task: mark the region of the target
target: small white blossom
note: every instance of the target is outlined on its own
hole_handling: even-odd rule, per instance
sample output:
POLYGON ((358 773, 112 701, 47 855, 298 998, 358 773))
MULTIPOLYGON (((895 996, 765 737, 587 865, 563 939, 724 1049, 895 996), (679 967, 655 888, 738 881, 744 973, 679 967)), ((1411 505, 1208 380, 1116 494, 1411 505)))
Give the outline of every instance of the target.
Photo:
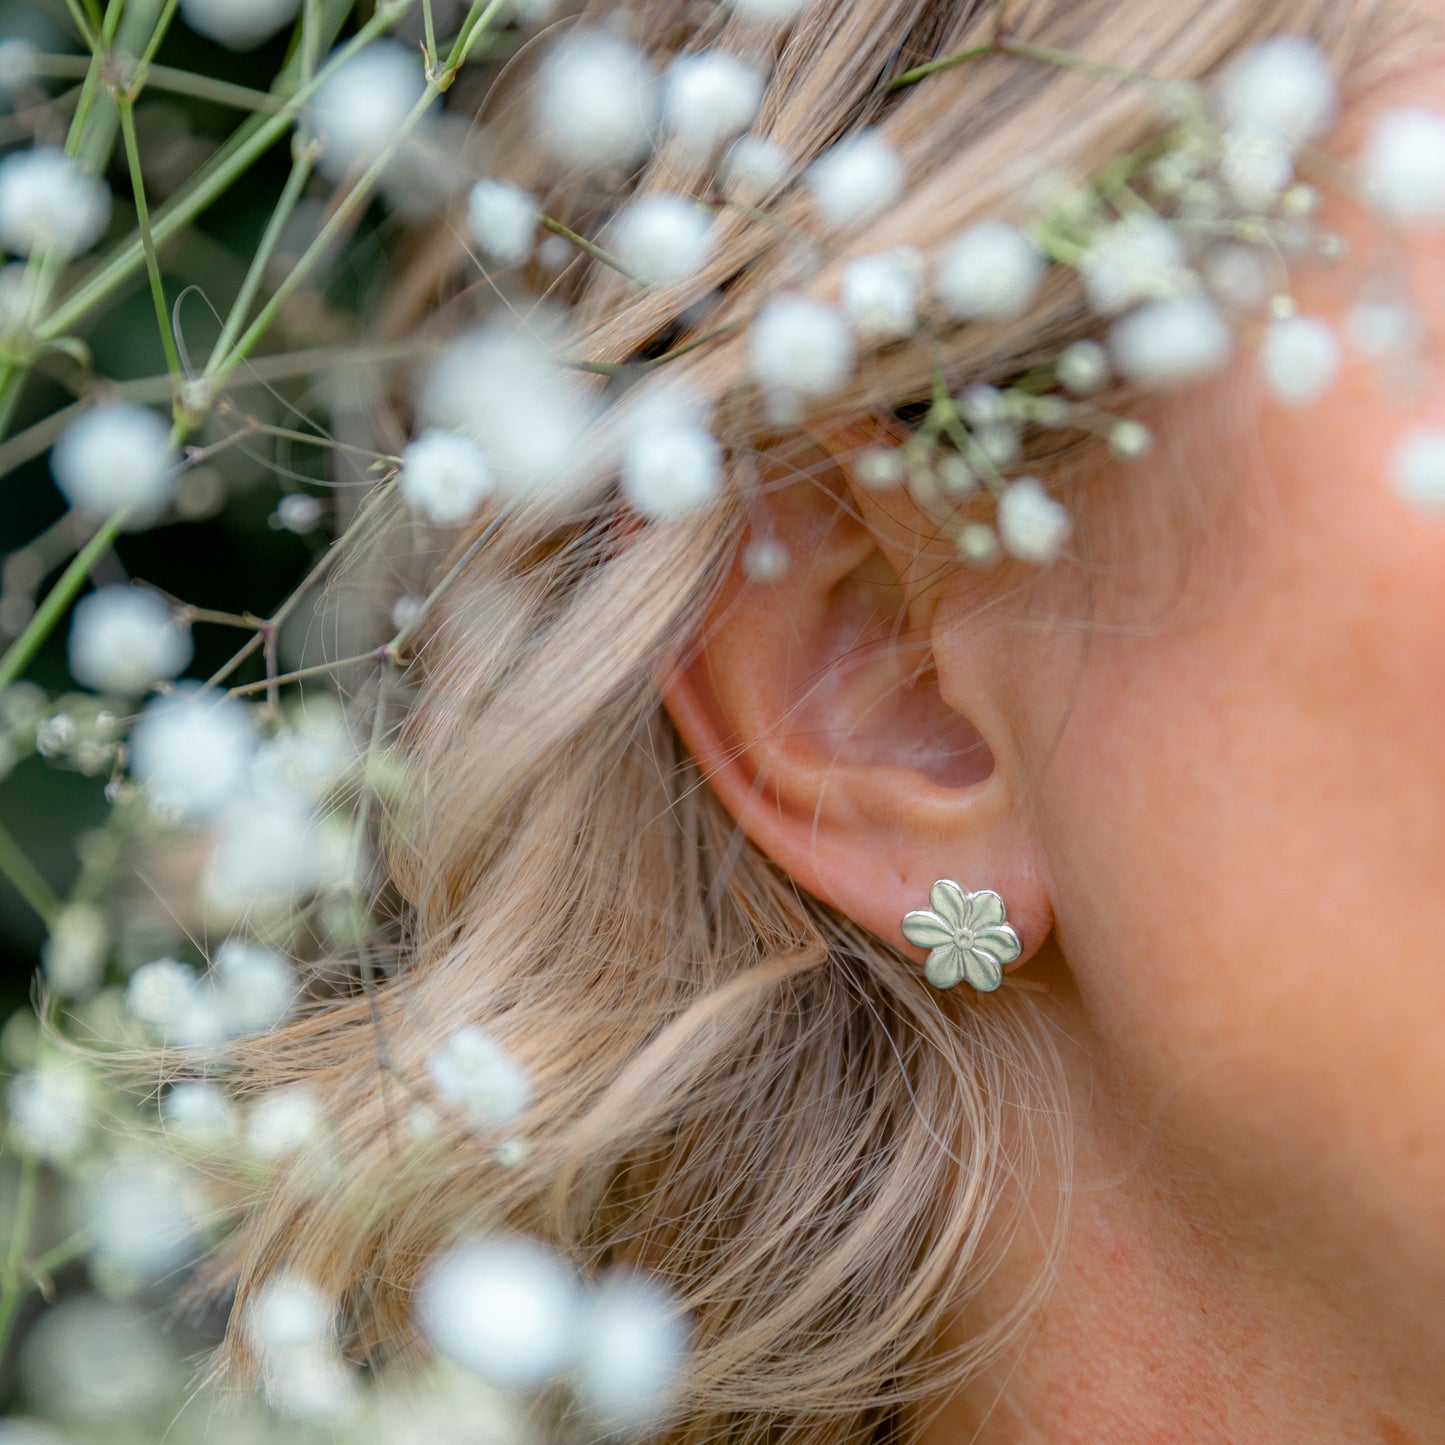
POLYGON ((35 80, 38 48, 32 40, 24 36, 12 35, 0 40, 0 95, 8 97, 35 80))
POLYGON ((84 597, 75 607, 68 645, 70 671, 78 682, 97 691, 132 696, 144 692, 158 682, 176 677, 189 663, 193 654, 190 625, 156 594, 122 584, 109 584, 84 597))
POLYGON ((1302 406, 1314 401, 1332 385, 1339 372, 1342 360, 1342 349, 1333 329, 1320 318, 1294 315, 1272 320, 1266 331, 1260 355, 1262 373, 1269 388, 1280 401, 1290 406, 1302 406))
POLYGON ((86 173, 81 164, 57 147, 40 146, 12 153, 0 161, 0 248, 20 256, 47 252, 63 258, 76 257, 94 245, 106 228, 111 210, 111 193, 103 180, 86 173))
POLYGON ((426 1058, 426 1069, 435 1087, 452 1104, 461 1109, 475 1126, 486 1129, 507 1127, 521 1117, 532 1100, 532 1085, 528 1073, 501 1044, 477 1026, 463 1025, 426 1058))
POLYGON ((902 196, 905 181, 903 165, 891 144, 877 130, 867 130, 848 137, 836 144, 808 168, 806 180, 824 223, 830 227, 841 227, 876 216, 902 196))
POLYGON ((503 1234, 462 1245, 436 1257, 423 1272, 417 1290, 417 1319, 424 1334, 438 1352, 495 1386, 510 1389, 537 1388, 572 1363, 575 1355, 579 1304, 577 1287, 569 1269, 555 1252, 534 1240, 503 1234))
POLYGON ((513 265, 526 261, 534 246, 541 212, 532 194, 511 183, 485 178, 474 183, 468 195, 467 220, 471 235, 488 258, 501 265, 513 265))
POLYGON ((298 535, 303 535, 313 530, 322 518, 323 510, 322 501, 308 493, 298 492, 285 495, 280 499, 270 521, 279 530, 285 530, 298 535))
POLYGON ((167 1127, 183 1140, 196 1145, 213 1147, 233 1136, 236 1130, 235 1114, 223 1090, 214 1084, 205 1082, 184 1082, 171 1087, 162 1098, 160 1108, 162 1118, 167 1127))
POLYGON ((1351 344, 1359 354, 1372 360, 1379 360, 1390 355, 1408 351, 1423 340, 1425 329, 1419 313, 1405 301, 1366 300, 1355 303, 1345 318, 1344 329, 1351 344))
POLYGON ((1397 447, 1392 459, 1392 479, 1397 493, 1404 499, 1423 508, 1445 511, 1445 427, 1422 426, 1409 433, 1397 447))
POLYGON ((1281 197, 1294 180, 1294 166, 1289 144, 1277 131, 1255 124, 1246 124, 1226 134, 1224 150, 1219 163, 1219 174, 1238 199, 1248 206, 1263 208, 1281 197))
POLYGON ((56 484, 72 507, 109 513, 129 506, 135 525, 154 519, 173 498, 177 485, 176 458, 170 443, 170 429, 156 411, 130 402, 120 401, 98 404, 69 425, 52 448, 50 464, 56 484))
POLYGON ((409 114, 427 87, 420 56, 397 41, 381 38, 341 63, 321 84, 305 109, 304 133, 324 140, 325 148, 317 164, 318 170, 334 182, 375 162, 395 141, 409 114))
POLYGON ((180 13, 192 30, 232 50, 243 51, 254 49, 295 18, 300 6, 300 0, 212 0, 180 0, 180 13))
POLYGON ((10 1135, 28 1151, 52 1163, 64 1163, 77 1156, 88 1138, 94 1113, 95 1091, 90 1074, 77 1060, 53 1058, 13 1077, 6 1086, 5 1095, 10 1135))
POLYGON ((247 1112, 245 1124, 245 1143, 252 1156, 264 1162, 274 1162, 296 1152, 315 1140, 319 1136, 325 1117, 319 1099, 307 1085, 297 1084, 274 1090, 255 1101, 247 1112))
POLYGON ((1194 280, 1185 249, 1173 225, 1157 216, 1131 214, 1107 228, 1090 246, 1080 269, 1091 308, 1102 317, 1114 317, 1138 302, 1177 294, 1188 289, 1194 280))
POLYGON ((55 919, 42 950, 42 958, 47 981, 61 996, 73 998, 89 993, 99 985, 103 973, 110 933, 104 912, 93 903, 73 902, 64 906, 55 919))
POLYGON ((176 960, 164 958, 142 964, 131 975, 126 987, 126 1004, 133 1015, 164 1033, 170 1033, 189 1005, 198 981, 195 970, 176 960))
POLYGON ((250 773, 251 787, 261 798, 319 801, 355 763, 358 758, 339 705, 311 701, 304 710, 294 714, 288 727, 260 744, 254 756, 250 773))
POLYGON ((722 168, 728 182, 745 196, 760 197, 780 187, 788 175, 790 164, 788 155, 780 146, 762 137, 745 136, 736 143, 727 154, 722 168))
POLYGON ((1126 460, 1135 460, 1148 454, 1153 444, 1153 435, 1147 426, 1135 420, 1124 420, 1113 424, 1108 431, 1108 441, 1111 451, 1117 456, 1126 460))
POLYGON ((1009 319, 1020 315, 1033 299, 1045 269, 1045 260, 1034 245, 1018 228, 1002 220, 986 219, 966 229, 941 249, 935 262, 935 289, 946 313, 958 320, 1009 319))
POLYGON ((1437 229, 1445 225, 1445 113, 1421 107, 1409 106, 1387 108, 1374 117, 1359 164, 1366 199, 1384 216, 1401 224, 1437 229))
POLYGON ((1150 302, 1116 322, 1111 330, 1109 343, 1114 362, 1124 378, 1134 383, 1167 386, 1219 371, 1231 355, 1233 338, 1227 322, 1214 304, 1202 296, 1184 296, 1150 302))
POLYGON ((1021 448, 1021 436, 1018 427, 1006 421, 988 423, 977 428, 974 434, 974 441, 990 462, 998 469, 1007 466, 1018 458, 1021 448))
POLYGON ((1107 349, 1097 341, 1085 339, 1071 344, 1060 353, 1054 365, 1058 382, 1073 395, 1088 395, 1101 389, 1108 381, 1110 372, 1107 349))
POLYGON ((854 464, 854 478, 859 485, 869 490, 886 490, 902 486, 907 479, 908 471, 906 459, 901 449, 894 447, 874 446, 861 451, 854 464))
POLYGON ((403 449, 398 487, 407 504, 437 526, 456 526, 470 519, 495 487, 488 461, 479 447, 469 439, 452 431, 431 429, 403 449))
POLYGON ((186 818, 212 817, 233 800, 245 779, 255 745, 250 713, 244 705, 215 690, 179 687, 173 696, 154 699, 148 704, 130 737, 131 770, 136 780, 146 786, 155 805, 186 818))
POLYGON ((978 477, 963 457, 955 453, 949 453, 938 459, 935 465, 935 475, 939 486, 945 495, 957 498, 965 497, 973 493, 979 485, 978 477))
POLYGON ((590 1411, 611 1430, 633 1433, 655 1429, 666 1419, 689 1345, 687 1320, 677 1299, 658 1282, 632 1272, 614 1271, 598 1286, 579 1335, 578 1392, 590 1411))
POLYGON ((748 128, 757 114, 765 83, 760 73, 725 51, 713 50, 694 55, 678 56, 667 69, 664 82, 663 115, 668 128, 691 150, 704 154, 748 128))
POLYGON ((680 195, 653 195, 636 200, 624 208, 617 218, 614 247, 619 257, 646 281, 665 284, 683 281, 697 272, 708 259, 712 243, 710 212, 680 195))
POLYGON ((922 253, 911 247, 900 247, 888 252, 854 259, 844 266, 841 285, 841 302, 860 337, 875 340, 895 340, 911 334, 916 327, 919 283, 924 266, 922 253))
POLYGON ((1259 248, 1239 242, 1226 242, 1209 249, 1203 259, 1201 270, 1205 283, 1220 301, 1241 312, 1252 312, 1262 307, 1269 298, 1272 290, 1272 282, 1269 265, 1259 248))
POLYGON ((805 397, 825 396, 841 389, 853 371, 854 338, 842 314, 835 308, 799 295, 783 295, 770 298, 755 318, 748 338, 748 359, 753 376, 761 385, 805 397))
POLYGON ((94 1255, 108 1269, 127 1280, 145 1284, 154 1283, 193 1257, 198 1243, 198 1221, 192 1193, 179 1169, 157 1155, 117 1158, 95 1182, 88 1200, 88 1222, 92 1234, 94 1255))
POLYGON ((744 550, 741 561, 743 572, 752 581, 762 584, 776 583, 787 575, 791 562, 790 554, 785 544, 775 538, 760 538, 750 542, 744 550))
POLYGON ((642 428, 628 443, 622 461, 621 488, 630 505, 650 520, 662 520, 684 515, 708 504, 719 492, 722 474, 722 450, 713 436, 703 427, 686 421, 642 428))
POLYGON ((231 1034, 242 1034, 270 1030, 282 1022, 294 1006, 298 993, 297 982, 291 966, 271 950, 240 938, 232 938, 223 943, 217 951, 214 962, 215 983, 231 1034))
POLYGON ((658 110, 658 89, 652 67, 639 49, 598 29, 579 29, 551 48, 540 67, 534 94, 534 115, 538 138, 559 159, 585 167, 626 166, 638 161, 650 147, 658 110))
POLYGON ((1255 44, 1230 66, 1219 85, 1218 104, 1228 127, 1255 126, 1275 132, 1294 145, 1316 140, 1332 126, 1338 109, 1337 88, 1326 57, 1316 44, 1301 36, 1280 33, 1255 44))
POLYGON ((333 820, 324 819, 306 800, 293 796, 256 797, 242 795, 217 818, 203 880, 203 897, 220 911, 242 912, 251 905, 282 902, 332 883, 342 882, 347 875, 346 830, 333 820))
POLYGON ((964 388, 957 398, 957 403, 961 416, 970 427, 981 427, 1005 421, 1008 415, 1008 400, 998 387, 984 383, 974 383, 964 388))
POLYGON ((325 1344, 334 1338, 336 1324, 334 1308, 317 1287, 308 1280, 289 1274, 278 1274, 269 1278, 249 1304, 245 1316, 245 1328, 250 1339, 262 1357, 271 1357, 304 1347, 325 1344))
POLYGON ((1025 475, 1010 483, 998 501, 997 510, 998 531, 1004 547, 1012 556, 1042 565, 1056 559, 1073 528, 1067 510, 1048 493, 1037 478, 1025 475))

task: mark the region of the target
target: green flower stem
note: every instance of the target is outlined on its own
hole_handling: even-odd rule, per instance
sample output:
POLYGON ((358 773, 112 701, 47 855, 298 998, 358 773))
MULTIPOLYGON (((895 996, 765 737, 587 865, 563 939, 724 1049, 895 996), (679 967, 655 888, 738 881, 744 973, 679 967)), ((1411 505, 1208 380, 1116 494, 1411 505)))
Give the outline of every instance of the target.
POLYGON ((30 1262, 29 1272, 35 1282, 39 1282, 56 1270, 81 1257, 91 1246, 90 1230, 80 1230, 30 1262))
POLYGON ((447 58, 443 88, 449 86, 455 75, 466 62, 475 44, 490 26, 492 21, 509 0, 474 0, 468 14, 447 58))
MULTIPOLYGON (((272 94, 166 66, 147 64, 143 76, 145 88, 191 97, 239 110, 274 113, 284 105, 284 101, 272 94)), ((82 77, 89 73, 92 63, 89 58, 75 55, 43 55, 36 58, 34 68, 38 74, 60 79, 82 77)))
POLYGON ((149 40, 138 61, 138 72, 141 77, 146 77, 151 62, 170 27, 178 8, 178 0, 166 0, 165 6, 156 21, 149 40))
POLYGON ((240 289, 228 313, 205 368, 207 375, 234 345, 257 294, 274 251, 312 173, 314 161, 310 146, 299 146, 281 196, 271 214, 240 289))
POLYGON ((539 221, 543 229, 563 237, 579 249, 604 265, 638 284, 644 284, 640 275, 634 271, 618 258, 560 222, 548 216, 542 216, 539 221))
POLYGON ((890 92, 910 86, 936 73, 973 60, 996 53, 999 48, 998 41, 990 41, 949 54, 904 72, 888 81, 884 88, 885 92, 890 92))
POLYGON ((1058 68, 1130 83, 1156 83, 1161 78, 1150 73, 1117 66, 1105 62, 1095 61, 1069 51, 1008 38, 999 38, 994 45, 999 52, 1037 61, 1058 68))
POLYGON ((0 823, 0 873, 49 928, 52 924, 61 906, 59 900, 26 855, 12 834, 0 823))
MULTIPOLYGON (((272 116, 254 116, 238 129, 189 186, 171 198, 151 219, 155 244, 162 245, 223 194, 287 131, 308 99, 338 67, 391 25, 395 12, 385 11, 373 16, 310 80, 295 90, 272 116)), ((144 265, 144 249, 137 237, 119 249, 58 306, 37 330, 39 340, 49 340, 68 331, 127 282, 135 270, 144 265)), ((277 85, 290 82, 285 73, 277 85)))
POLYGON ((0 1351, 6 1347, 20 1305, 29 1291, 31 1282, 23 1268, 32 1230, 39 1180, 39 1161, 28 1151, 22 1155, 11 1236, 0 1284, 0 1351))
POLYGON ((205 378, 216 392, 223 389, 230 375, 261 341, 288 299, 296 291, 354 215, 369 202, 377 182, 405 139, 442 95, 441 88, 430 83, 386 147, 371 163, 350 190, 334 208, 326 223, 286 277, 281 281, 241 338, 222 354, 214 353, 205 370, 205 378))
MULTIPOLYGON (((228 690, 230 696, 239 698, 265 691, 269 694, 278 686, 336 672, 348 667, 368 663, 374 664, 390 660, 385 648, 378 648, 364 653, 279 674, 251 683, 235 685, 228 690)), ((258 633, 263 639, 265 633, 258 633)))
POLYGON ((122 134, 129 168, 140 239, 144 252, 151 293, 168 371, 179 383, 184 375, 174 338, 154 238, 152 233, 134 121, 134 100, 127 97, 117 99, 122 134))
POLYGON ((86 0, 91 12, 90 16, 83 10, 77 0, 66 0, 66 4, 72 20, 81 38, 92 51, 98 47, 98 35, 101 23, 101 18, 93 0, 86 0))
POLYGON ((431 0, 421 0, 424 27, 425 56, 428 73, 434 72, 437 66, 438 56, 434 20, 431 0))
POLYGON ((124 509, 110 516, 75 557, 40 605, 27 627, 0 658, 0 690, 21 675, 83 586, 91 568, 103 553, 112 546, 128 515, 128 509, 124 509))

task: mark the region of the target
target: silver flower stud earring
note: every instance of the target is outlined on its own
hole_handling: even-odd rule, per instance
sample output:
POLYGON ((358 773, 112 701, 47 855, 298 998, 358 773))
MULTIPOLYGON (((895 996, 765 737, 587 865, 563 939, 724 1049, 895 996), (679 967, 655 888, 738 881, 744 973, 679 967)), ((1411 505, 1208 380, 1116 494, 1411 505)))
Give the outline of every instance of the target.
POLYGON ((964 979, 979 992, 994 991, 1001 985, 1003 967, 1020 956, 1021 942, 1015 929, 1007 923, 1005 905, 999 894, 989 889, 970 893, 952 880, 940 879, 930 888, 930 908, 906 913, 900 926, 907 941, 931 951, 923 971, 929 983, 940 989, 952 988, 964 979))

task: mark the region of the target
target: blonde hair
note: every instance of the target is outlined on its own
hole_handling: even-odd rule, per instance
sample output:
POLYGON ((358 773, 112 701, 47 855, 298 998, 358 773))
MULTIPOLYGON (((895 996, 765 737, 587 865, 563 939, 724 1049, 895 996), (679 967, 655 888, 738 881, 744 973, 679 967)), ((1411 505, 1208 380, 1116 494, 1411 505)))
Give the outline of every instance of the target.
MULTIPOLYGON (((905 1436, 922 1407, 961 1389, 1011 1345, 1048 1282, 1044 1276, 1002 1317, 972 1320, 964 1344, 941 1354, 938 1337, 978 1292, 1021 1226, 1058 1248, 1065 1216, 1030 1221, 1014 1206, 1040 1166, 1068 1170, 1063 1081, 1049 1030, 1030 995, 937 996, 896 951, 802 892, 739 833, 689 758, 660 703, 658 682, 694 641, 743 534, 747 505, 741 486, 703 518, 636 527, 610 493, 585 520, 560 528, 524 511, 504 518, 478 550, 479 522, 436 567, 466 566, 411 644, 401 689, 366 699, 410 768, 407 802, 382 819, 377 909, 393 921, 364 963, 381 977, 236 1053, 230 1073, 243 1095, 304 1081, 331 1103, 329 1142, 289 1164, 245 1208, 212 1279, 245 1301, 279 1267, 300 1271, 342 1301, 358 1357, 403 1360, 416 1346, 408 1296, 426 1259, 467 1229, 511 1226, 550 1241, 587 1270, 624 1261, 659 1273, 690 1311, 694 1347, 670 1441, 846 1442, 905 1436), (526 1157, 505 1165, 462 1131, 435 1145, 408 1143, 403 1119, 426 1087, 426 1056, 461 1021, 484 1024, 533 1074, 537 1100, 521 1125, 526 1157)), ((1030 167, 1084 175, 1158 124, 1138 87, 999 55, 890 92, 889 77, 993 34, 995 5, 934 0, 818 0, 784 33, 749 25, 722 7, 649 6, 648 48, 724 47, 772 73, 756 131, 778 142, 798 169, 857 126, 879 125, 906 163, 909 191, 886 215, 853 231, 817 276, 802 276, 781 229, 724 206, 716 255, 694 284, 639 292, 599 266, 563 283, 586 356, 618 364, 688 338, 683 312, 721 286, 709 328, 747 317, 760 296, 785 286, 830 292, 840 260, 907 242, 929 250, 979 216, 1013 211, 1030 167)), ((1360 47, 1368 0, 1016 0, 1007 18, 1014 34, 1111 64, 1191 80, 1208 74, 1241 46, 1280 29, 1312 34, 1345 63, 1360 47)), ((1022 370, 1088 326, 1077 296, 1061 281, 1017 324, 956 327, 941 343, 949 376, 994 379, 1022 370)), ((929 358, 902 346, 877 353, 816 419, 821 426, 927 396, 929 358)), ((736 332, 675 363, 712 396, 734 398, 746 384, 736 332)), ((588 234, 615 200, 567 180, 543 199, 547 212, 588 234)), ((664 147, 635 181, 640 190, 703 191, 702 166, 664 147)), ((396 327, 457 259, 444 237, 394 308, 396 327)), ((354 575, 374 589, 391 530, 374 522, 354 575)), ((762 202, 784 226, 806 224, 805 199, 788 186, 762 202)), ((497 151, 520 176, 536 161, 519 134, 497 151)), ((731 406, 727 441, 740 456, 754 443, 731 406)), ((488 116, 509 136, 506 103, 491 97, 488 116)), ((617 4, 595 3, 582 16, 617 19, 617 4)))

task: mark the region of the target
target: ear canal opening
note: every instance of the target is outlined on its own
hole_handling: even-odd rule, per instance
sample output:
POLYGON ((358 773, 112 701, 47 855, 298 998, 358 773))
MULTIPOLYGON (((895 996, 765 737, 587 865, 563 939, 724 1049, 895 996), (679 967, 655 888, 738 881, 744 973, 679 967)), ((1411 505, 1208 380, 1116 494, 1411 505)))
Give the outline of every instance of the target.
POLYGON ((895 705, 899 722, 906 730, 907 744, 893 749, 893 761, 905 763, 940 788, 962 789, 979 785, 993 773, 996 760, 982 735, 969 720, 948 706, 940 696, 937 677, 931 670, 904 684, 895 705))

